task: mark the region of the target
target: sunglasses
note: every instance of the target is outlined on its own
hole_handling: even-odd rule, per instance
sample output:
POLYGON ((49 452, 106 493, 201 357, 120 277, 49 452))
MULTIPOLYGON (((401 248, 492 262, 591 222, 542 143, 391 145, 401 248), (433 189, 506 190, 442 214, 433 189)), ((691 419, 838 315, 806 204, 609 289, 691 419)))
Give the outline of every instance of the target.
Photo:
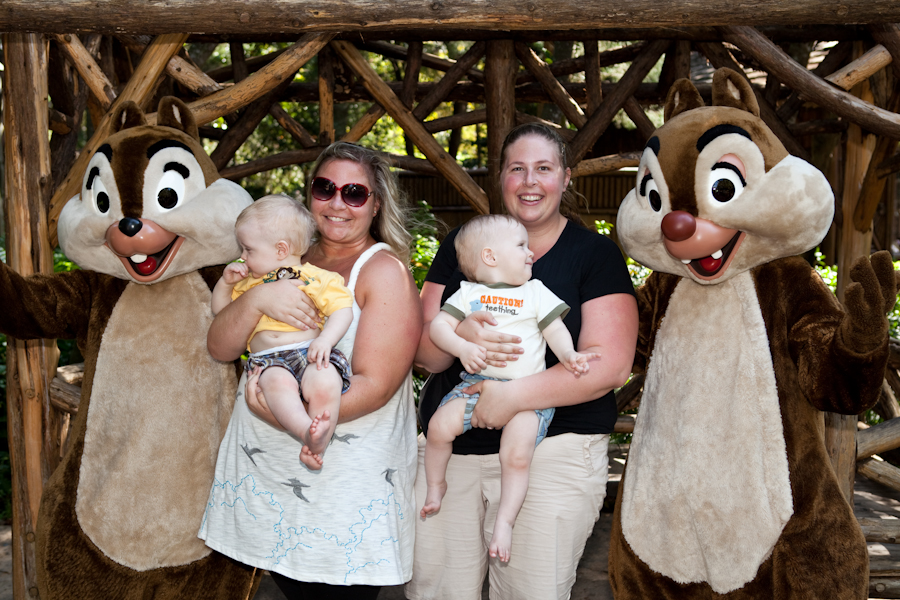
POLYGON ((363 206, 374 192, 369 192, 368 188, 364 185, 356 183, 348 183, 338 188, 334 182, 329 179, 322 177, 315 177, 312 182, 311 193, 313 198, 323 201, 330 201, 339 190, 343 201, 348 206, 356 208, 363 206))

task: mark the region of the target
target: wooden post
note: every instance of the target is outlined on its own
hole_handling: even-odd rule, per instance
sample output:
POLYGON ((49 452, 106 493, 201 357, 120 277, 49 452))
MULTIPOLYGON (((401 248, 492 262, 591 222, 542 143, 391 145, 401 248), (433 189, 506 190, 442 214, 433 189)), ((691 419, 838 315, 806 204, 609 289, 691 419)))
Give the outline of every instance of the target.
MULTIPOLYGON (((838 251, 838 296, 843 302, 843 293, 849 281, 850 268, 856 258, 869 254, 872 233, 870 226, 866 232, 861 232, 855 227, 853 216, 860 194, 862 184, 875 147, 876 135, 864 133, 856 123, 851 123, 848 129, 846 148, 844 155, 844 170, 841 206, 842 215, 840 247, 838 251)), ((856 416, 825 413, 825 442, 839 483, 846 499, 852 504, 853 484, 856 465, 856 416)), ((851 90, 854 96, 867 103, 873 103, 873 98, 867 81, 863 81, 851 90)))
POLYGON ((515 125, 515 83, 516 67, 514 42, 510 40, 492 40, 487 43, 485 67, 485 101, 487 113, 488 143, 488 171, 490 212, 494 214, 503 212, 500 179, 500 155, 503 142, 507 134, 515 125))
MULTIPOLYGON (((48 127, 47 41, 40 34, 5 34, 2 38, 5 70, 4 100, 6 217, 9 266, 24 275, 40 272, 49 273, 53 271, 52 250, 47 237, 47 206, 51 184, 48 127)), ((7 338, 7 405, 13 496, 13 590, 15 599, 37 596, 34 533, 43 485, 58 462, 57 414, 49 408, 49 384, 55 372, 58 353, 54 340, 23 341, 7 338)))
POLYGON ((318 141, 320 145, 327 145, 334 141, 335 137, 334 120, 334 74, 332 60, 334 55, 326 45, 319 51, 318 58, 319 119, 319 134, 318 141))

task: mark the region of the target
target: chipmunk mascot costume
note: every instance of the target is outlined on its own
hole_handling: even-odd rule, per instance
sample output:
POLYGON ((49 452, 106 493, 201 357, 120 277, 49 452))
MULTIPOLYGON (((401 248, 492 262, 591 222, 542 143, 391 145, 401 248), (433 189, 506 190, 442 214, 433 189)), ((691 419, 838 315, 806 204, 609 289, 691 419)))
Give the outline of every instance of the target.
POLYGON ((126 102, 114 113, 115 132, 93 155, 85 172, 80 195, 70 199, 60 214, 58 229, 61 249, 84 270, 24 278, 4 266, 0 267, 0 329, 17 338, 75 338, 86 362, 80 407, 70 433, 71 446, 44 489, 38 518, 36 549, 40 598, 44 600, 153 600, 246 599, 257 581, 252 570, 208 549, 197 536, 213 477, 217 451, 231 414, 237 383, 234 364, 213 361, 205 345, 211 320, 210 292, 225 264, 239 256, 233 225, 239 212, 253 201, 241 187, 220 177, 200 143, 197 127, 187 106, 175 98, 160 101, 157 126, 146 126, 143 112, 133 102, 126 102))
POLYGON ((894 305, 897 289, 892 263, 886 252, 862 258, 853 265, 843 307, 806 261, 796 255, 815 247, 827 233, 833 217, 834 198, 828 182, 813 166, 789 154, 762 119, 751 87, 739 74, 724 69, 715 72, 712 88, 713 106, 707 108, 689 80, 679 80, 668 93, 664 124, 648 142, 637 171, 637 187, 625 199, 618 214, 618 233, 628 255, 655 271, 639 291, 640 323, 636 369, 646 371, 643 398, 616 507, 610 553, 610 581, 616 600, 736 599, 783 600, 866 599, 868 581, 866 542, 840 490, 823 442, 822 410, 855 415, 876 403, 889 351, 886 314, 894 305))

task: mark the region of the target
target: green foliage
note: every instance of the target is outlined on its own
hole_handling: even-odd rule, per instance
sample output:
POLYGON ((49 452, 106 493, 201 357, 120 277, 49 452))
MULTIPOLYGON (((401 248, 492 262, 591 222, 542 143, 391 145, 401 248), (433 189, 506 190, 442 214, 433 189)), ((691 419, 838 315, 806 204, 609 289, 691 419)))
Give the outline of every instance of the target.
POLYGON ((421 289, 428 271, 440 244, 436 236, 438 231, 437 220, 426 201, 419 201, 412 216, 414 225, 411 231, 413 235, 413 245, 410 260, 410 267, 418 288, 421 289))

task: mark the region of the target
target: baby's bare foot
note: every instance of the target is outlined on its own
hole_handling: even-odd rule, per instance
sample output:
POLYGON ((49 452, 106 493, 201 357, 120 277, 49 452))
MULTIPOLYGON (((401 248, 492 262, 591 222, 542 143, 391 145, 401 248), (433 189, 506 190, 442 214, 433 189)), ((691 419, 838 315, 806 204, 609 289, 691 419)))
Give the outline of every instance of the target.
POLYGON ((421 518, 425 519, 427 515, 435 514, 440 510, 442 499, 445 494, 447 489, 447 484, 445 480, 438 484, 427 484, 427 489, 425 502, 420 514, 421 518))
POLYGON ((313 454, 323 454, 333 433, 333 428, 330 419, 330 412, 326 409, 322 414, 314 417, 310 425, 307 439, 309 448, 313 454))
POLYGON ((492 537, 489 548, 489 553, 491 557, 498 558, 503 562, 508 562, 510 558, 511 541, 512 533, 512 526, 507 523, 498 520, 495 524, 492 537))
POLYGON ((317 470, 321 469, 323 463, 322 454, 312 453, 308 445, 304 445, 301 450, 300 457, 300 461, 310 469, 313 470, 317 470))

